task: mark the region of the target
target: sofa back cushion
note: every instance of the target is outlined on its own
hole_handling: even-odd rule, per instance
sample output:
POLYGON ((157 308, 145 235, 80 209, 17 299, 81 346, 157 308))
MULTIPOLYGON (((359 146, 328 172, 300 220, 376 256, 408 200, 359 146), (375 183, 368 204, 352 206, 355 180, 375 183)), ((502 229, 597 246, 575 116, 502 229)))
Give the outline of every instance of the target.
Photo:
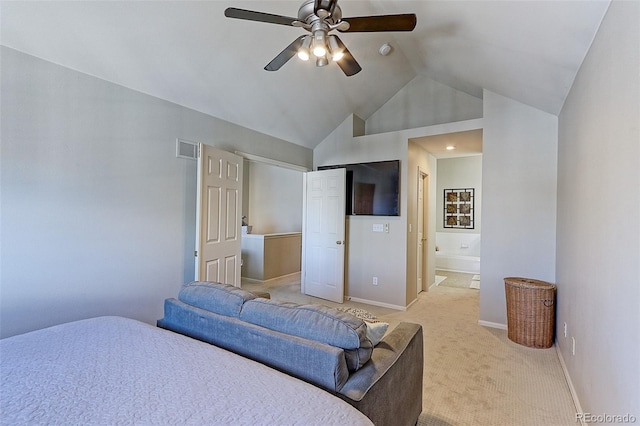
POLYGON ((178 299, 183 302, 196 307, 222 315, 234 317, 239 317, 240 312, 245 301, 257 298, 253 293, 248 292, 227 284, 201 281, 194 281, 183 286, 179 292, 178 299))
POLYGON ((349 371, 355 371, 361 367, 370 359, 373 347, 366 334, 366 325, 362 320, 350 315, 322 305, 302 305, 265 299, 254 299, 245 302, 240 313, 240 319, 269 329, 338 347, 344 350, 349 371))

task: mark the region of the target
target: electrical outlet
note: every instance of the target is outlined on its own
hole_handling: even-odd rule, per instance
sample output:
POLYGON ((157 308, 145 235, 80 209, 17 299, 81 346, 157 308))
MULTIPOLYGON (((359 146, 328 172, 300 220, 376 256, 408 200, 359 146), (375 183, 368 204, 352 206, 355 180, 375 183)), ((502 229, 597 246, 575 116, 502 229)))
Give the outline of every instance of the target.
POLYGON ((378 284, 378 277, 376 277, 374 276, 372 281, 372 285, 377 286, 378 284))
POLYGON ((572 337, 572 355, 576 356, 575 355, 576 351, 576 342, 574 337, 572 337))
POLYGON ((566 339, 567 335, 567 324, 568 323, 564 322, 564 336, 566 339))

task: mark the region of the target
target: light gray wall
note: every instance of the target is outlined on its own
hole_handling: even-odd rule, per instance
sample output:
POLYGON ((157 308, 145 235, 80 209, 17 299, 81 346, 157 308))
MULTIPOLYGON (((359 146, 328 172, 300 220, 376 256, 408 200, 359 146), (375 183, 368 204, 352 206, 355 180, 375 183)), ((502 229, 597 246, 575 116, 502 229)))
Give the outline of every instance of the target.
POLYGON ((2 47, 1 51, 1 115, 2 125, 0 206, 1 220, 0 335, 4 337, 63 322, 100 315, 121 315, 152 323, 162 315, 163 299, 175 296, 182 282, 193 278, 194 267, 196 162, 175 158, 175 139, 180 138, 205 143, 232 151, 237 150, 311 168, 311 150, 255 132, 183 107, 2 47))
POLYGON ((482 155, 473 156, 441 159, 437 159, 436 228, 436 232, 467 233, 481 234, 482 200, 482 155), (444 228, 443 222, 444 194, 444 189, 455 189, 458 188, 474 188, 474 229, 444 228))
POLYGON ((407 204, 406 189, 407 169, 407 140, 394 134, 353 137, 354 117, 349 117, 314 150, 314 168, 324 165, 328 165, 401 159, 401 178, 400 217, 388 216, 383 217, 373 216, 347 216, 346 265, 346 294, 351 297, 401 307, 406 306, 405 298, 406 288, 406 212, 407 204), (374 223, 389 223, 389 233, 373 233, 372 228, 374 223), (378 276, 378 286, 372 286, 372 276, 378 276))
POLYGON ((482 174, 483 192, 482 209, 483 215, 481 249, 482 255, 480 305, 480 318, 481 322, 506 325, 506 308, 503 278, 511 276, 527 277, 551 282, 555 282, 556 192, 557 149, 557 117, 486 90, 484 94, 484 121, 482 174))
POLYGON ((253 226, 252 233, 261 233, 298 232, 302 231, 303 183, 303 173, 298 171, 258 162, 248 162, 249 167, 248 198, 248 223, 253 226))
POLYGON ((557 319, 557 341, 583 410, 590 413, 633 414, 640 420, 640 130, 640 2, 613 1, 577 76, 559 117, 557 271, 558 296, 557 319), (571 337, 576 339, 576 355, 571 354, 571 337), (563 325, 567 322, 568 338, 563 337, 563 325))
POLYGON ((437 82, 425 76, 418 75, 388 101, 378 110, 366 119, 366 134, 374 134, 422 127, 445 123, 481 118, 483 111, 482 100, 437 82))
MULTIPOLYGON (((314 168, 325 165, 396 159, 401 159, 401 209, 399 217, 369 217, 361 216, 348 218, 347 281, 347 295, 356 298, 403 308, 416 298, 416 248, 417 210, 416 201, 418 165, 431 177, 435 176, 436 159, 418 147, 410 139, 478 129, 482 128, 482 119, 442 124, 379 134, 354 137, 354 126, 358 121, 350 116, 314 149, 314 168), (372 223, 389 223, 389 234, 372 233, 372 223), (371 286, 372 276, 379 276, 379 286, 371 286)), ((435 179, 431 178, 429 187, 428 220, 427 229, 429 233, 426 250, 427 272, 426 280, 429 285, 435 281, 435 179)))

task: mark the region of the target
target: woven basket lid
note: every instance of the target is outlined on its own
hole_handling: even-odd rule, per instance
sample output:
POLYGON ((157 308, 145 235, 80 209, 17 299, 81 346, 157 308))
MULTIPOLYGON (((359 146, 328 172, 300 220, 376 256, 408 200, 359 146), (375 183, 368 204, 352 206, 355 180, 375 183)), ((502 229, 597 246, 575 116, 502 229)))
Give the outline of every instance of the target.
POLYGON ((555 289, 556 285, 544 281, 533 279, 518 277, 508 277, 503 279, 507 285, 508 284, 524 288, 539 289, 555 289))

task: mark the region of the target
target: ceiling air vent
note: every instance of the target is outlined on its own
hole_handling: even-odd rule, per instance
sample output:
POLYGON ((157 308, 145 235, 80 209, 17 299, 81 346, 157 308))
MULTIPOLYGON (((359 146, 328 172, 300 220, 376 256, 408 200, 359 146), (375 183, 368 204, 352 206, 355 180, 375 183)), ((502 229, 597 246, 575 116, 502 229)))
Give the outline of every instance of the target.
POLYGON ((198 143, 193 142, 180 139, 176 139, 176 156, 179 158, 193 159, 194 160, 198 158, 198 143))

